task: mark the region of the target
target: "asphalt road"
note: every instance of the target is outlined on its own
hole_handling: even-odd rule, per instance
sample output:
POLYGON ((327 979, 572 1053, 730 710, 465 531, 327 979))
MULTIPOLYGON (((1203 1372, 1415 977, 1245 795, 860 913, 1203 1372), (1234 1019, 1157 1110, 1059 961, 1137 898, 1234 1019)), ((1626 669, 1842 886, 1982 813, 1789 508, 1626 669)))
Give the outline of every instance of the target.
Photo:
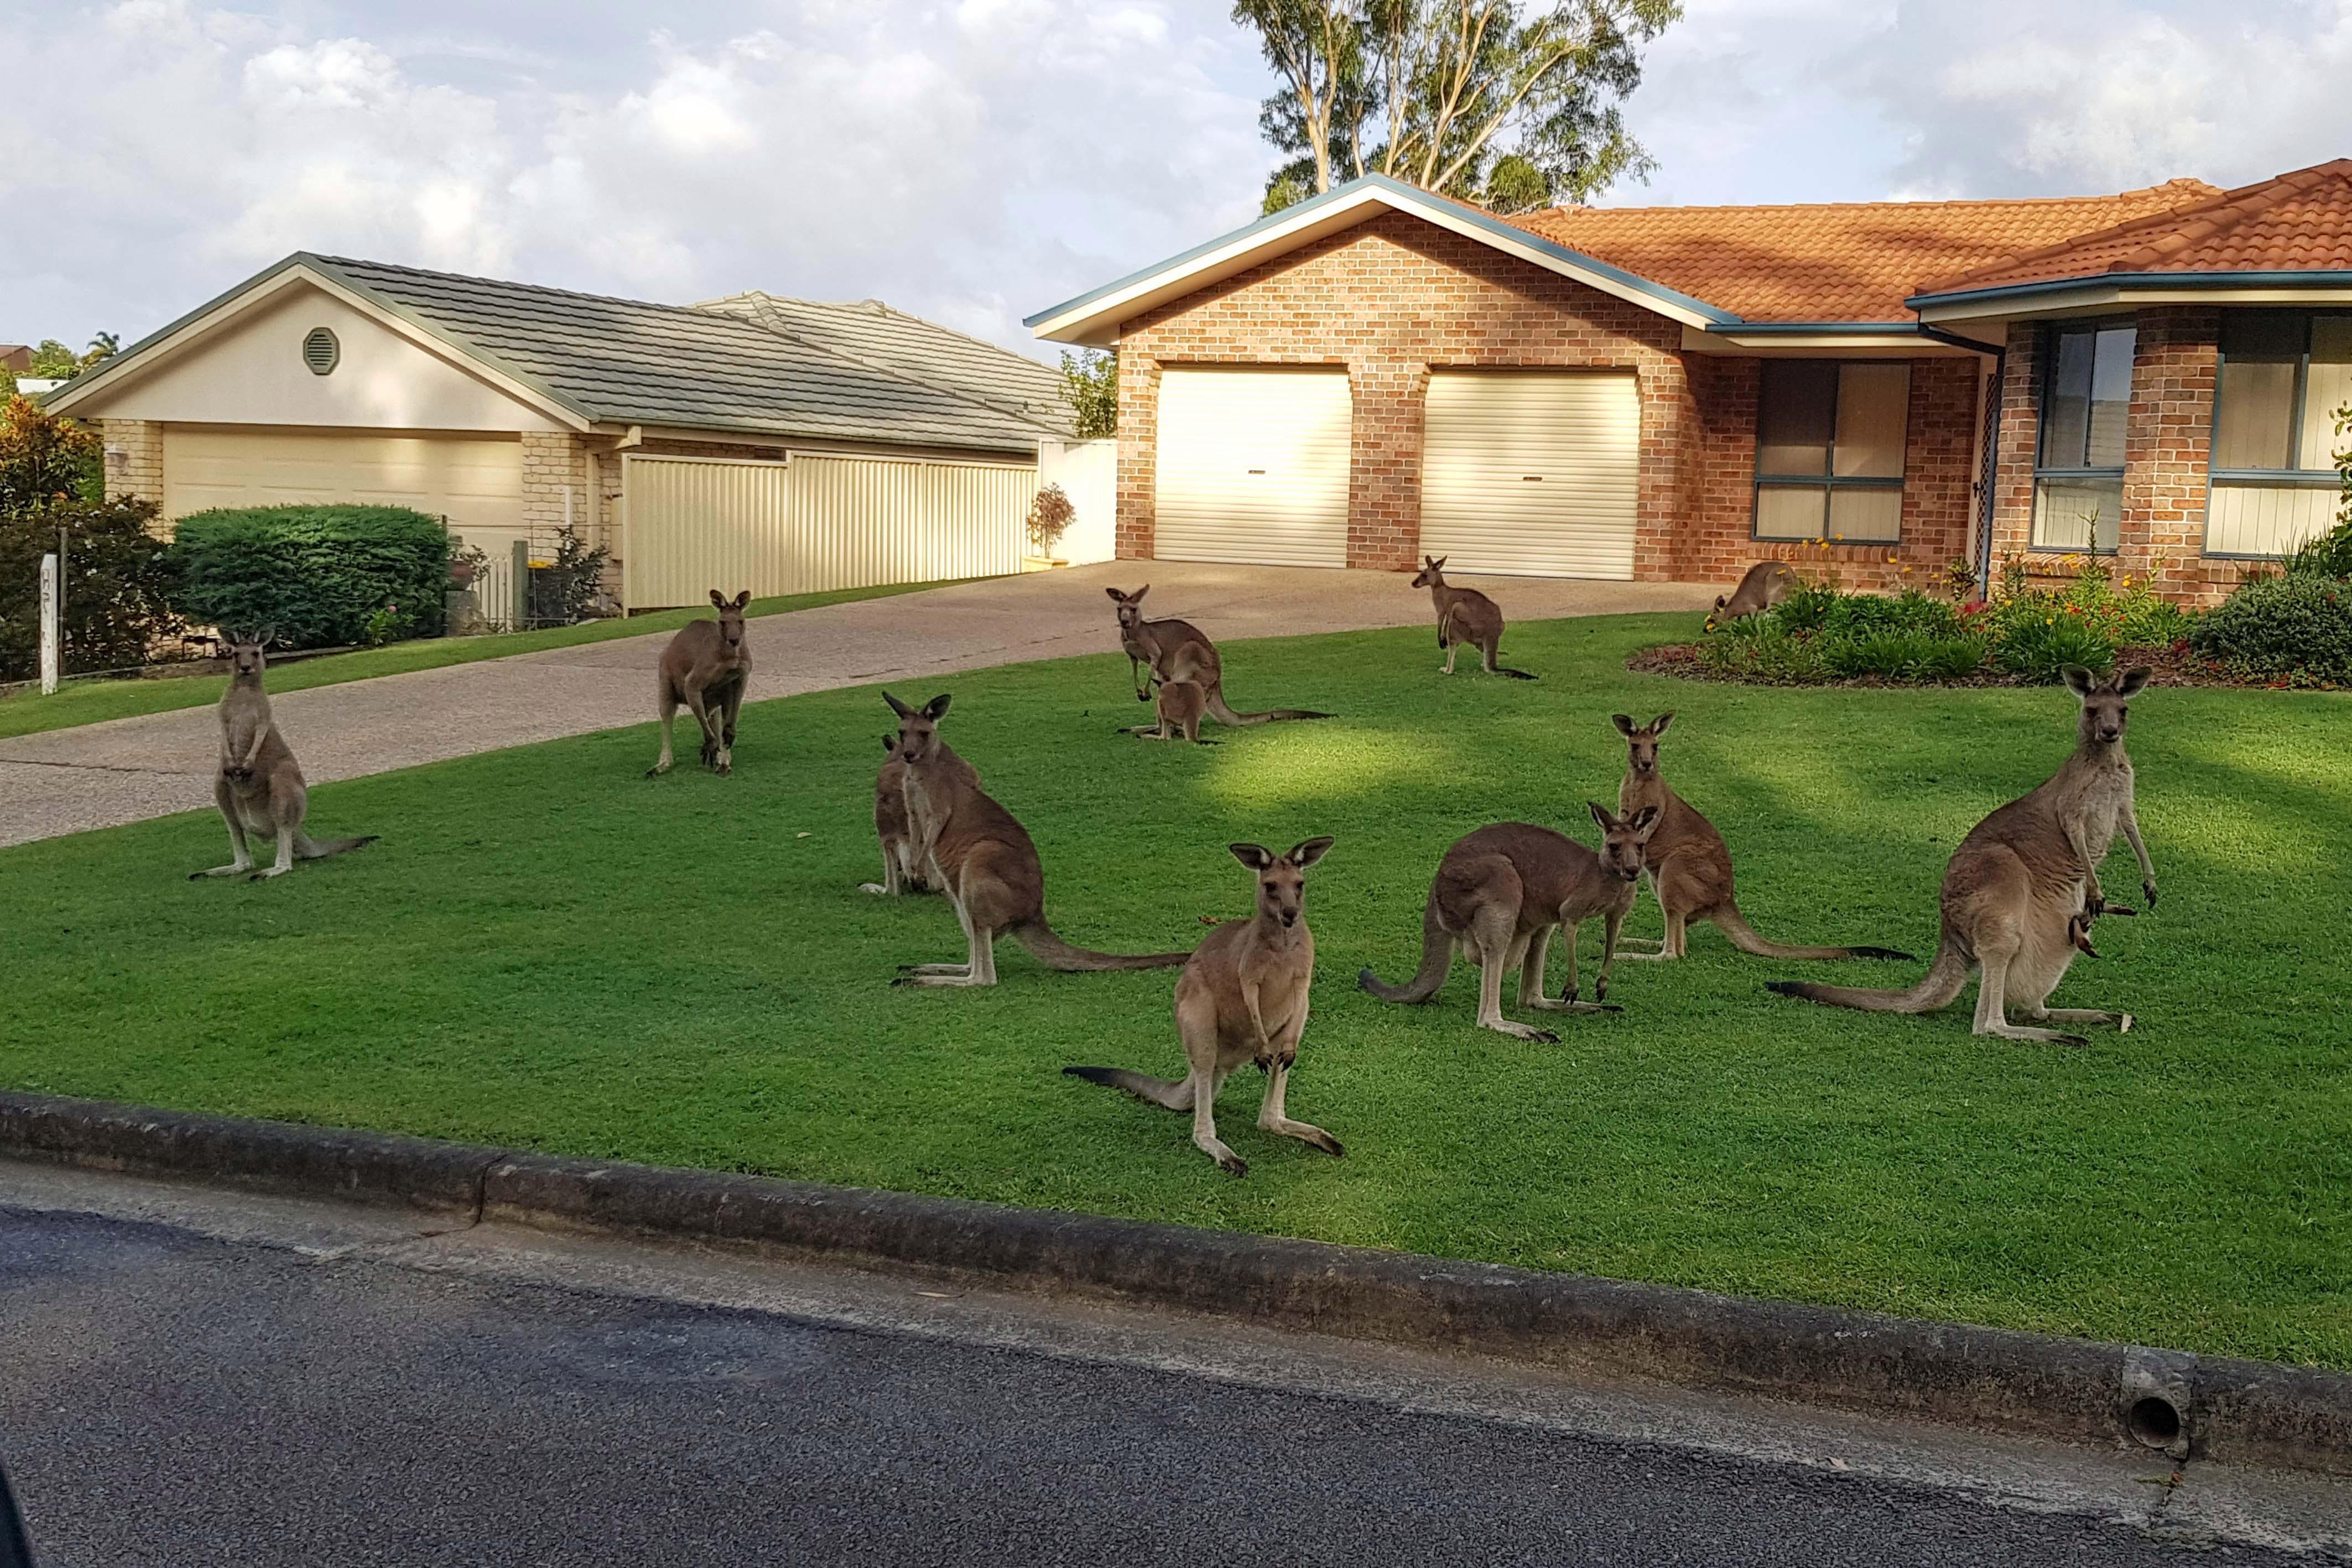
MULTIPOLYGON (((1993 1496, 1915 1450, 1904 1475, 1587 1430, 1528 1414, 1464 1409, 1485 1371, 1385 1367, 1326 1374, 1270 1350, 1253 1371, 1204 1371, 1146 1324, 1024 1327, 1019 1306, 911 1331, 878 1310, 817 1314, 648 1297, 648 1281, 691 1272, 655 1259, 482 1261, 496 1247, 476 1236, 471 1255, 382 1236, 223 1235, 30 1199, 0 1164, 0 1447, 48 1568, 126 1564, 598 1563, 1318 1563, 1967 1565, 2310 1563, 2314 1560, 2163 1525, 2161 1487, 2116 1485, 2114 1502, 1993 1496)), ((889 1284, 898 1312, 944 1294, 889 1284)))

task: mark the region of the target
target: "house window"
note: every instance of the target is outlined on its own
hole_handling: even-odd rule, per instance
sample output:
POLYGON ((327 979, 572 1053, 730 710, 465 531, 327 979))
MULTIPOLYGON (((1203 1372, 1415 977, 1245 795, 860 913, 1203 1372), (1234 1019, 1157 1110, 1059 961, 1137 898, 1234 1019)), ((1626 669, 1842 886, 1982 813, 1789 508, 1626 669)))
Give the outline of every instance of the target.
POLYGON ((1893 544, 1900 539, 1910 368, 1906 362, 1853 362, 1772 360, 1763 361, 1752 537, 1778 540, 1832 538, 1855 543, 1893 544))
POLYGON ((2333 459, 2339 444, 2336 413, 2352 403, 2352 315, 2318 315, 2282 311, 2232 311, 2223 315, 2204 552, 2212 556, 2270 557, 2291 553, 2299 544, 2334 525, 2340 481, 2333 459))
POLYGON ((2094 325, 2057 327, 2049 333, 2035 478, 2035 503, 2032 543, 2034 549, 2111 552, 2117 548, 2136 331, 2134 325, 2094 325))

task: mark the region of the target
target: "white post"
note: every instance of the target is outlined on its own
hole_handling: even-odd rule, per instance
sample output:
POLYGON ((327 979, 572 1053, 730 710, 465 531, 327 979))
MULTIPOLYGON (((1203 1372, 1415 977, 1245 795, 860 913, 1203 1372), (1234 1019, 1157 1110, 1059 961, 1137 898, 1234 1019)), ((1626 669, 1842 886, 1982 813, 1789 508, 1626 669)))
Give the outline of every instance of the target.
POLYGON ((58 687, 61 672, 61 592, 59 556, 52 551, 42 558, 39 596, 39 657, 41 689, 44 695, 54 695, 58 687))

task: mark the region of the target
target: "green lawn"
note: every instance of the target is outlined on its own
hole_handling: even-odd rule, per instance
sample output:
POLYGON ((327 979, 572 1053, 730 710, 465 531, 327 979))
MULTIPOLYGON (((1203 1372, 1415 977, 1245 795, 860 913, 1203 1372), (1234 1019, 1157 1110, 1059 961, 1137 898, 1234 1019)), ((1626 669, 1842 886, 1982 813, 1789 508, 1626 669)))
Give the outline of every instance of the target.
MULTIPOLYGON (((570 626, 475 637, 423 639, 370 650, 283 664, 272 671, 271 690, 285 692, 667 631, 709 613, 706 608, 658 612, 631 618, 593 621, 570 626)), ((0 739, 117 718, 216 704, 226 686, 226 674, 142 679, 73 681, 47 698, 32 688, 0 701, 0 739)), ((754 617, 913 591, 943 584, 929 582, 878 586, 752 601, 746 613, 754 617)))
MULTIPOLYGON (((993 992, 892 990, 898 963, 962 956, 942 901, 871 899, 870 781, 888 716, 871 688, 757 704, 746 712, 731 780, 688 770, 649 782, 650 725, 317 789, 315 830, 384 834, 382 843, 265 885, 184 881, 226 847, 209 812, 0 851, 0 920, 11 948, 0 1082, 25 1088, 1218 1226, 2352 1368, 2352 1056, 2340 873, 2352 862, 2352 698, 2159 688, 2135 705, 2142 815, 2165 892, 2153 917, 2105 921, 2058 999, 2134 1010, 2142 1027, 2077 1051, 1972 1039, 1965 1006, 1925 1019, 1836 1012, 1767 994, 1776 976, 1907 984, 1917 967, 1750 960, 1703 927, 1682 965, 1620 965, 1614 1017, 1566 1019, 1557 1046, 1475 1031, 1466 969, 1426 1009, 1383 1007, 1355 989, 1357 968, 1411 969, 1427 877, 1448 841, 1487 820, 1533 816, 1591 840, 1586 799, 1612 800, 1622 753, 1607 715, 1677 708, 1668 776, 1727 833, 1751 919, 1769 936, 1934 948, 1939 868, 1970 823, 2053 770, 2073 742, 2073 702, 2060 690, 1805 692, 1630 675, 1621 661, 1687 618, 1640 617, 1515 627, 1510 651, 1541 683, 1440 676, 1426 628, 1237 645, 1227 652, 1234 701, 1329 708, 1340 718, 1231 733, 1212 751, 1114 737, 1139 715, 1118 654, 950 676, 899 695, 956 694, 949 735, 1040 841, 1055 924, 1074 942, 1134 950, 1187 944, 1252 895, 1225 843, 1337 835, 1307 900, 1323 961, 1291 1106, 1348 1144, 1344 1162, 1255 1131, 1256 1075, 1231 1086, 1221 1128, 1252 1168, 1235 1182, 1189 1146, 1187 1121, 1057 1073, 1071 1061, 1176 1070, 1169 974, 1052 976, 1006 943, 993 992)), ((2136 891, 2126 854, 2107 878, 2122 898, 2136 891)))

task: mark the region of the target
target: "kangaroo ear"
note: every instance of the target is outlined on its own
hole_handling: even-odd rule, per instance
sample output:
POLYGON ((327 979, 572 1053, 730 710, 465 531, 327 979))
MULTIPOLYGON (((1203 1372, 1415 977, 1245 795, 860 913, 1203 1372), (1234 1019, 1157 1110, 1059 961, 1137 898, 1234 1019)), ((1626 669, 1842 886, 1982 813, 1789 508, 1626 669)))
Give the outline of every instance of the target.
POLYGON ((1636 727, 1630 716, 1621 713, 1612 716, 1612 722, 1622 735, 1631 737, 1634 732, 1636 727))
POLYGON ((1714 601, 1716 609, 1719 611, 1725 608, 1727 603, 1727 598, 1719 595, 1714 601))
POLYGON ((747 607, 751 599, 751 592, 748 589, 739 592, 734 601, 734 607, 739 610, 747 607))
POLYGON ((2096 681, 2091 671, 2082 665, 2068 665, 2063 672, 2064 682, 2069 690, 2079 697, 2089 697, 2096 688, 2096 681))
POLYGON ((2153 668, 2144 666, 2126 670, 2115 677, 2114 689, 2118 695, 2126 698, 2134 696, 2146 687, 2153 675, 2153 668))
POLYGON ((1445 565, 1448 558, 1433 558, 1431 563, 1433 568, 1441 569, 1445 565))
POLYGON ((1104 591, 1108 598, 1115 603, 1124 603, 1127 600, 1127 596, 1118 590, 1107 586, 1104 591))
POLYGON ((1232 843, 1227 847, 1236 860, 1254 870, 1262 871, 1272 865, 1275 858, 1267 849, 1256 843, 1232 843))
POLYGON ((724 609, 728 601, 721 591, 716 589, 709 590, 709 598, 711 604, 715 607, 724 609))
POLYGON ((886 703, 902 719, 910 716, 916 711, 886 691, 881 694, 886 703))
POLYGON ((895 734, 886 733, 881 736, 883 751, 887 755, 895 753, 898 738, 895 734))
POLYGON ((1588 806, 1592 818, 1601 830, 1606 834, 1615 824, 1615 821, 1608 810, 1598 802, 1588 800, 1588 806))
POLYGON ((1302 870, 1312 866, 1325 855, 1335 841, 1331 836, 1322 836, 1300 842, 1289 852, 1286 858, 1302 870))
POLYGON ((1148 582, 1137 590, 1129 598, 1132 602, 1140 602, 1149 591, 1150 586, 1148 582))
POLYGON ((936 696, 928 703, 922 711, 925 716, 934 721, 943 716, 949 709, 952 700, 950 695, 943 694, 936 696))
POLYGON ((1633 814, 1629 824, 1642 840, 1646 840, 1656 825, 1660 815, 1659 809, 1654 805, 1643 807, 1633 814))
POLYGON ((1669 727, 1675 716, 1675 710, 1669 710, 1658 716, 1650 727, 1654 737, 1662 736, 1669 727))

